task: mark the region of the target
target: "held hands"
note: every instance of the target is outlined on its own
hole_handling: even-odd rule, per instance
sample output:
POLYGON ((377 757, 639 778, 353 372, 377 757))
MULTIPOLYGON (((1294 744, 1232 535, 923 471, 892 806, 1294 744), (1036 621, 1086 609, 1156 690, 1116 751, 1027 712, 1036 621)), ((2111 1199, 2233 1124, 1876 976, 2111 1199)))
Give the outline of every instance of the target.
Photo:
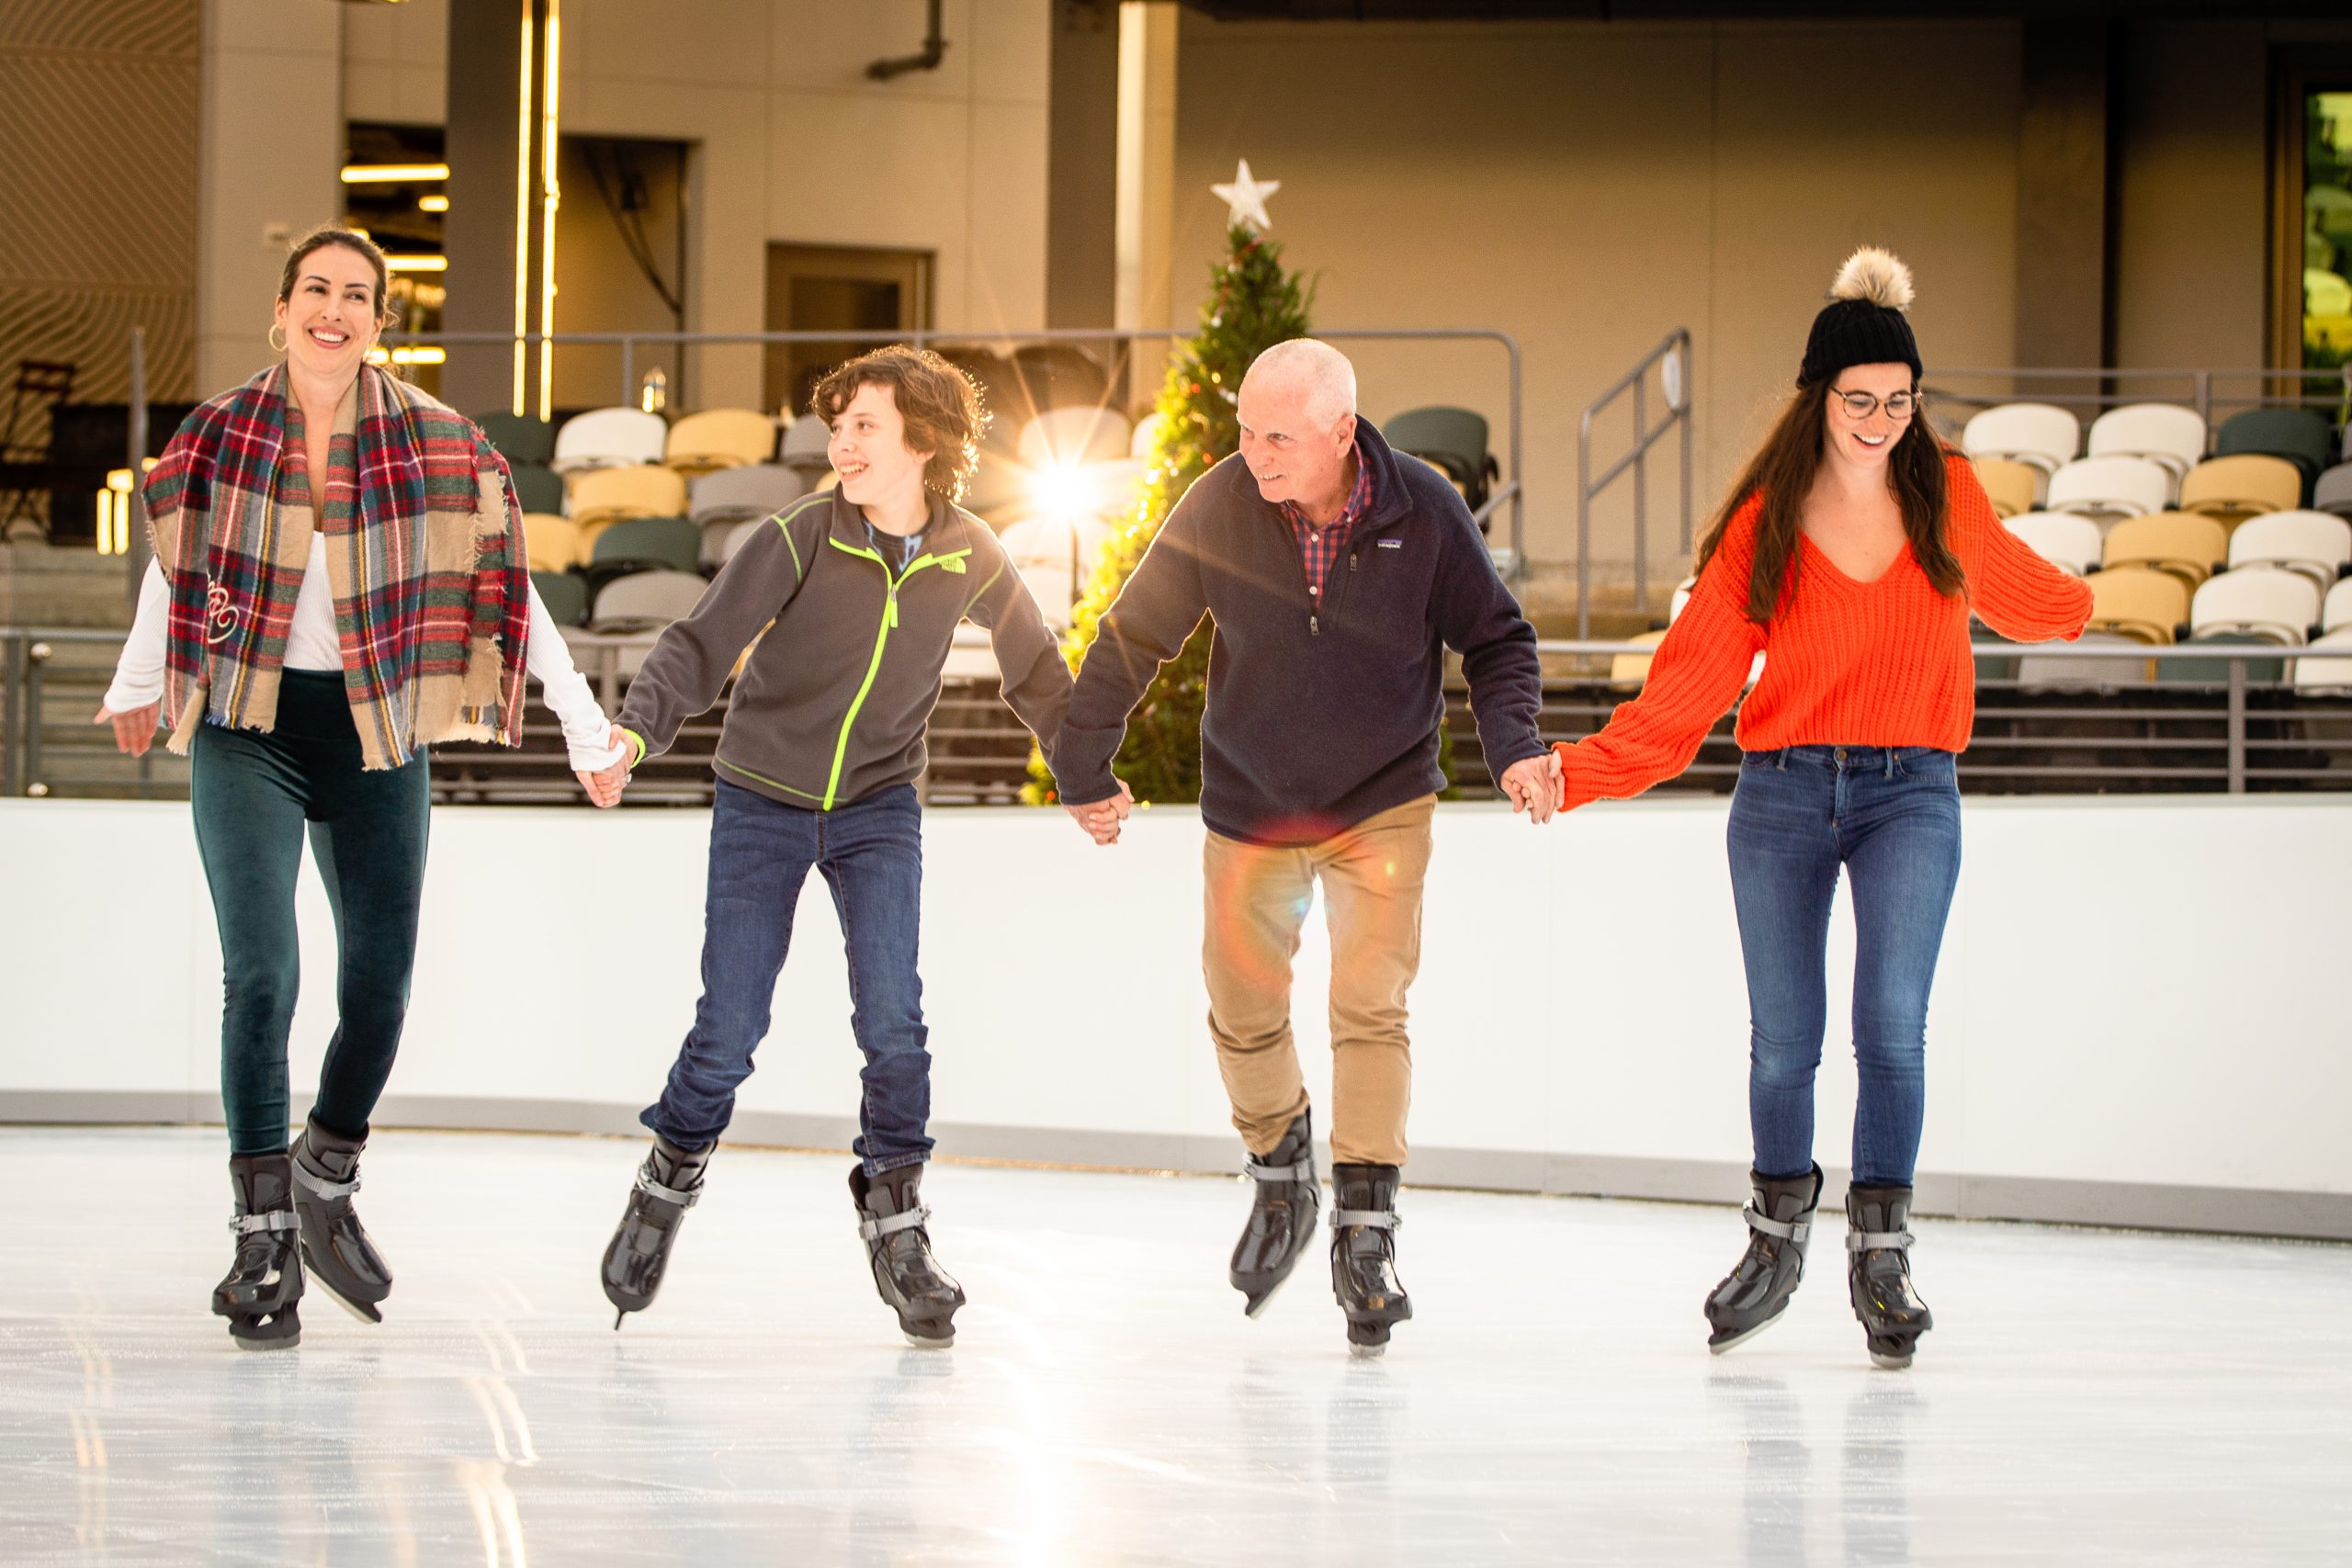
POLYGON ((616 805, 631 776, 631 758, 635 750, 626 731, 616 724, 609 729, 606 747, 621 749, 622 759, 601 772, 575 771, 575 775, 594 804, 602 809, 616 805))
POLYGON ((1558 753, 1547 750, 1542 756, 1520 760, 1504 771, 1499 782, 1505 795, 1512 801, 1514 814, 1525 812, 1533 825, 1546 822, 1561 807, 1565 795, 1565 777, 1558 753))
POLYGON ((1098 845, 1108 846, 1118 842, 1122 824, 1135 806, 1131 791, 1124 781, 1119 781, 1119 794, 1107 799, 1081 806, 1065 804, 1065 809, 1098 845))
POLYGON ((103 705, 92 722, 102 725, 111 724, 119 751, 136 757, 144 755, 151 746, 159 722, 160 703, 153 703, 119 714, 103 705))

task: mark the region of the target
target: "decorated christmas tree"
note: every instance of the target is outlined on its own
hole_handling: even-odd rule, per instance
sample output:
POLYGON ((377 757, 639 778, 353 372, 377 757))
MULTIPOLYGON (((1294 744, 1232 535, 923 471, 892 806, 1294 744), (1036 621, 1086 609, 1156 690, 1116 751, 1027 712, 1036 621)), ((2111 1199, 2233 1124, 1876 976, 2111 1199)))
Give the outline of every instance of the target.
MULTIPOLYGON (((1227 233, 1229 255, 1215 269, 1197 333, 1176 352, 1156 404, 1160 420, 1134 513, 1102 555, 1075 605, 1063 652, 1075 672, 1099 624, 1178 501, 1196 479, 1238 446, 1237 403, 1241 378, 1258 355, 1274 344, 1308 334, 1312 288, 1282 266, 1278 247, 1237 216, 1227 233)), ((1210 629, 1204 618, 1178 657, 1164 665, 1132 716, 1114 768, 1140 802, 1197 802, 1201 786, 1200 721, 1205 700, 1210 629)), ((1051 777, 1034 755, 1025 800, 1052 803, 1051 777)))

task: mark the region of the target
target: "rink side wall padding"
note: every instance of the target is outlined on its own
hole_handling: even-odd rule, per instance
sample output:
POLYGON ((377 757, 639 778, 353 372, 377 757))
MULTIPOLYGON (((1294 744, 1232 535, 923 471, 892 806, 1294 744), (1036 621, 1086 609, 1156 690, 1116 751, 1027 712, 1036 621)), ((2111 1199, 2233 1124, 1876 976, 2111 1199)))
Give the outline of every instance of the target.
MULTIPOLYGON (((2352 1041, 2343 977, 2352 943, 2352 797, 1969 797, 1963 869, 1930 1008, 1920 1213, 2352 1240, 2352 1041)), ((1442 807, 1412 1012, 1416 1079, 1408 1183, 1733 1203, 1745 1194, 1747 1010, 1724 852, 1725 800, 1674 797, 1590 807, 1540 829, 1492 805, 1442 807)), ((942 1156, 1212 1173, 1238 1168, 1203 1018, 1199 817, 1166 807, 1138 812, 1119 846, 1097 850, 1059 812, 943 808, 927 816, 923 964, 942 1156)), ((696 1000, 707 811, 449 807, 435 812, 419 966, 404 1043, 378 1125, 637 1134, 696 1000)), ((185 804, 0 800, 1 1122, 217 1123, 220 956, 185 804)), ((837 921, 820 882, 810 879, 765 1043, 730 1136, 748 1145, 845 1148, 858 1085, 837 921)), ((1834 920, 1816 1154, 1838 1179, 1852 1114, 1850 906, 1834 920)), ((305 980, 291 1055, 299 1107, 333 1025, 334 931, 314 871, 300 889, 305 980)), ((1327 943, 1314 916, 1297 961, 1295 1023, 1312 1094, 1328 1096, 1327 943)))

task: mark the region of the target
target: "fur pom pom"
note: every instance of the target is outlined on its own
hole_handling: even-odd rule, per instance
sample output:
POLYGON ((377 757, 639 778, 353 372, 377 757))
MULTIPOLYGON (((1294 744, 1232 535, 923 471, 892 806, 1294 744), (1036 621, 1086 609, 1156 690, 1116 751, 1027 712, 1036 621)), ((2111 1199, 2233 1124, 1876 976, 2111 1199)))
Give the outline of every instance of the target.
POLYGON ((1905 310, 1915 298, 1912 274, 1906 265, 1887 250, 1865 245, 1855 252, 1839 268, 1830 290, 1830 297, 1837 300, 1860 299, 1897 310, 1905 310))

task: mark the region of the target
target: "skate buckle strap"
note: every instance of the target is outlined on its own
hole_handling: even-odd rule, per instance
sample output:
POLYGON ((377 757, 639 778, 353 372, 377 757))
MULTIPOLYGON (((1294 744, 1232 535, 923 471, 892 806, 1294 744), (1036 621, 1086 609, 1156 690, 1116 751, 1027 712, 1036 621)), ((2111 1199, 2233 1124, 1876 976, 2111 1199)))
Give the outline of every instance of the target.
POLYGON ((1316 1176, 1311 1156, 1287 1165, 1270 1165, 1251 1156, 1245 1163, 1244 1174, 1263 1183, 1294 1183, 1312 1186, 1316 1184, 1316 1176))
POLYGON ((696 1187, 684 1190, 671 1188, 657 1181, 641 1168, 634 1182, 636 1190, 683 1208, 691 1208, 698 1201, 700 1188, 696 1187))
POLYGON ((1848 1248, 1849 1252, 1858 1253, 1868 1250, 1896 1249, 1906 1249, 1915 1244, 1916 1237, 1907 1230, 1896 1232, 1872 1232, 1850 1230, 1848 1236, 1848 1248))
POLYGON ((1807 1209, 1792 1222, 1780 1222, 1766 1216, 1752 1202, 1744 1209, 1744 1218, 1750 1228, 1764 1235, 1804 1244, 1808 1238, 1815 1209, 1807 1209))
POLYGON ((862 1220, 858 1227, 861 1237, 869 1242, 877 1241, 888 1235, 923 1225, 932 1213, 926 1205, 919 1205, 914 1209, 878 1219, 862 1220))
POLYGON ((292 1172, 296 1182, 308 1193, 319 1199, 330 1201, 348 1197, 361 1189, 361 1180, 356 1168, 349 1180, 339 1182, 332 1181, 311 1171, 298 1159, 292 1162, 292 1172))
POLYGON ((228 1228, 238 1235, 298 1230, 300 1224, 299 1216, 291 1211, 271 1211, 264 1213, 233 1216, 228 1223, 228 1228))
POLYGON ((1393 1231, 1401 1225, 1401 1217, 1392 1211, 1335 1208, 1330 1216, 1332 1227, 1336 1230, 1342 1227, 1354 1226, 1393 1231))

